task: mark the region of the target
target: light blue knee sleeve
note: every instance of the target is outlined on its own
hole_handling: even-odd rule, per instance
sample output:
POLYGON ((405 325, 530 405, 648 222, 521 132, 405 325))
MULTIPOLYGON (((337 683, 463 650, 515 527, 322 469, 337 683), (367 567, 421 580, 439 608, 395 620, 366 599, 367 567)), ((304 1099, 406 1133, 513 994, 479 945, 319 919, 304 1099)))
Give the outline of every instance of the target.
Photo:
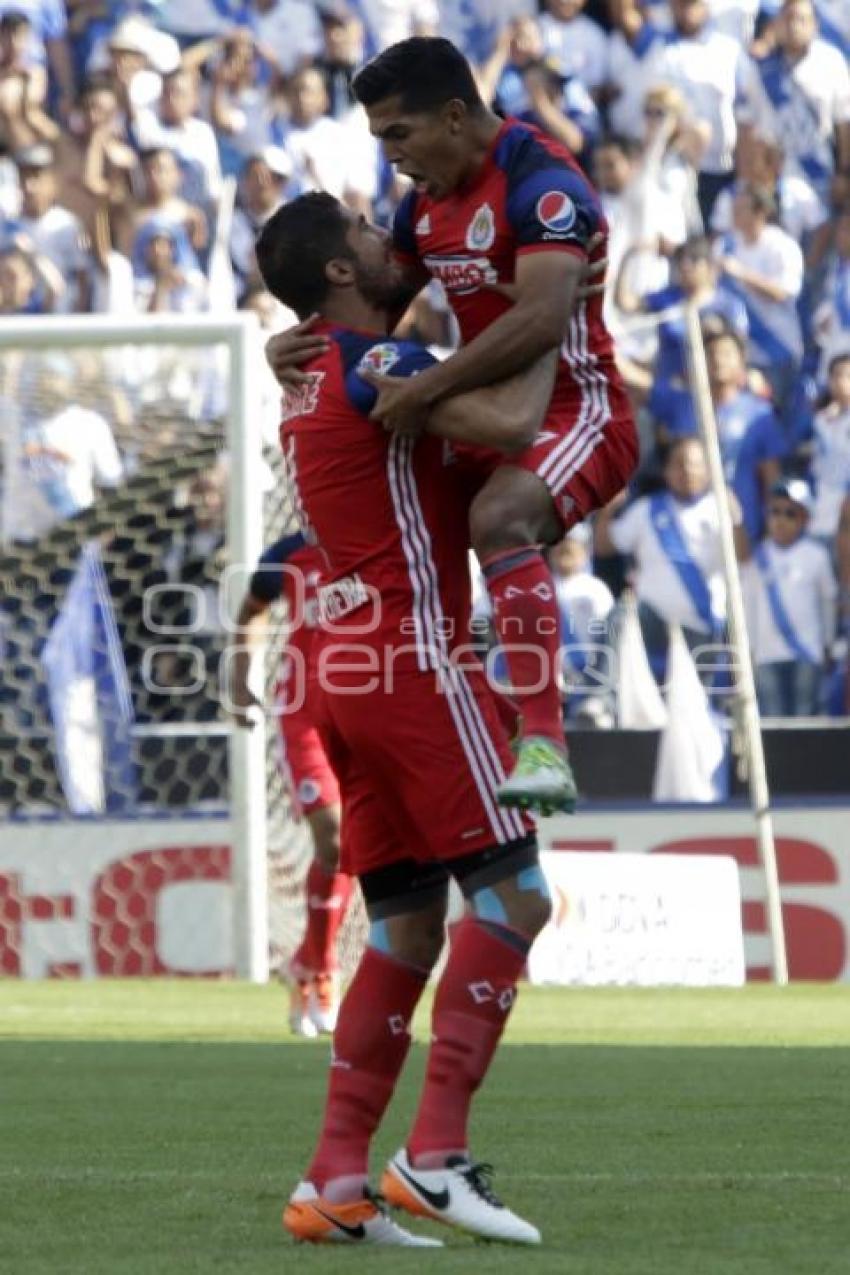
POLYGON ((375 920, 370 923, 367 942, 369 947, 385 955, 392 955, 392 949, 389 937, 388 925, 386 920, 375 920))
POLYGON ((507 913, 502 902, 494 888, 486 887, 475 892, 470 899, 475 914, 478 919, 504 925, 508 923, 507 913))
MULTIPOLYGON (((502 925, 509 925, 507 913, 496 889, 492 886, 482 888, 473 894, 470 901, 474 912, 479 919, 502 925)), ((548 884, 538 863, 520 871, 515 878, 519 891, 536 891, 545 899, 551 899, 548 884)))
POLYGON ((551 900, 551 895, 546 878, 538 863, 522 870, 517 876, 518 888, 522 891, 537 891, 544 899, 551 900))

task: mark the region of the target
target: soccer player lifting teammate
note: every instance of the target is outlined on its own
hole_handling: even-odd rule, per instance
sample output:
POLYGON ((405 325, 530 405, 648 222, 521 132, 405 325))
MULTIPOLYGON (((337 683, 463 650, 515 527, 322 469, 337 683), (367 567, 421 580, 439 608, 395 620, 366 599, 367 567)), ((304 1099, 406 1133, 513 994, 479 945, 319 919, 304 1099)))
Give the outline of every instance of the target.
POLYGON ((317 588, 323 564, 320 551, 298 532, 280 538, 261 555, 237 614, 237 643, 228 655, 228 706, 239 726, 252 726, 251 710, 261 707, 249 684, 251 662, 271 604, 281 597, 286 607, 288 627, 276 693, 283 767, 295 812, 308 822, 314 851, 306 876, 306 926, 302 941, 283 973, 290 986, 290 1027, 295 1034, 310 1037, 334 1031, 339 995, 335 942, 350 900, 352 879, 339 871, 339 792, 336 778, 326 757, 310 709, 316 691, 313 649, 318 619, 317 588))
MULTIPOLYGON (((448 40, 416 37, 391 46, 361 70, 353 85, 388 159, 415 184, 396 211, 393 246, 404 273, 392 306, 396 318, 431 276, 442 282, 459 324, 463 345, 452 357, 410 379, 383 378, 371 415, 403 438, 421 431, 435 407, 454 397, 526 369, 548 351, 558 350, 556 382, 541 431, 510 459, 480 451, 474 456, 481 482, 470 510, 470 535, 491 595, 495 625, 506 654, 511 684, 522 709, 521 738, 515 767, 499 791, 499 801, 546 810, 574 808, 575 787, 566 752, 557 675, 560 630, 554 588, 540 546, 559 540, 573 524, 607 502, 627 483, 637 460, 637 438, 628 399, 615 366, 612 343, 602 318, 602 296, 582 286, 587 267, 604 260, 607 226, 594 190, 568 151, 532 126, 496 116, 481 101, 469 64, 448 40)), ((268 358, 282 379, 295 380, 294 364, 323 348, 322 336, 302 326, 271 341, 268 358)))
POLYGON ((540 1232, 495 1199, 485 1169, 469 1157, 467 1126, 470 1105, 497 1048, 531 944, 550 914, 533 827, 525 814, 498 804, 498 792, 511 760, 508 739, 482 666, 469 644, 470 586, 467 563, 469 496, 450 440, 513 450, 540 426, 551 394, 556 357, 547 355, 530 372, 436 406, 421 438, 386 431, 368 419, 378 394, 371 381, 379 371, 398 376, 425 375, 435 361, 420 346, 390 339, 387 306, 397 291, 398 271, 388 239, 326 194, 312 194, 280 208, 266 224, 257 243, 257 260, 268 289, 301 316, 319 311, 328 347, 308 364, 304 383, 284 393, 282 443, 305 536, 321 549, 320 624, 314 652, 318 693, 313 708, 327 755, 339 780, 342 803, 342 868, 359 876, 370 924, 368 943, 340 1010, 334 1037, 324 1124, 311 1163, 284 1211, 284 1225, 298 1240, 433 1246, 392 1222, 368 1190, 368 1152, 409 1050, 409 1021, 442 946, 450 873, 464 892, 470 911, 457 928, 435 998, 426 1080, 409 1139, 386 1167, 380 1190, 396 1206, 491 1239, 536 1244, 540 1232))

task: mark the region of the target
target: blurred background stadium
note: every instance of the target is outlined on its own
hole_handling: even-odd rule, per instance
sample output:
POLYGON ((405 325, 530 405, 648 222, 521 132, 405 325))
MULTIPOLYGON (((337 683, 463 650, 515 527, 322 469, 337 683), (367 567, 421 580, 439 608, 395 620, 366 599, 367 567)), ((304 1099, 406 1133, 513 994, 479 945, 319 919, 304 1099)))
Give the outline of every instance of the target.
MULTIPOLYGON (((387 226, 402 190, 378 152, 349 88, 362 59, 413 32, 449 35, 475 64, 486 99, 564 140, 594 178, 611 225, 607 309, 641 428, 641 469, 625 501, 551 553, 565 627, 564 695, 583 807, 574 821, 547 821, 543 842, 554 851, 722 853, 738 860, 749 977, 770 973, 765 904, 723 642, 725 605, 716 516, 698 530, 714 610, 708 623, 660 570, 644 528, 653 497, 685 482, 689 499, 708 490, 703 457, 677 441, 697 434, 681 303, 698 305, 726 480, 737 500, 745 594, 776 826, 791 977, 847 981, 850 913, 847 624, 850 614, 850 5, 836 0, 345 0, 0 0, 0 454, 2 493, 0 624, 0 972, 10 976, 253 973, 277 969, 297 944, 308 847, 279 778, 273 719, 261 740, 235 740, 220 693, 232 583, 228 571, 292 525, 292 507, 277 443, 278 391, 261 355, 265 336, 292 321, 260 286, 252 238, 280 201, 323 188, 387 226), (767 607, 752 552, 762 542, 795 545, 814 548, 788 587, 792 642, 767 607), (700 765, 677 772, 682 725, 700 765), (205 337, 200 315, 232 327, 205 337), (773 518, 789 522, 788 541, 775 540, 773 518), (692 456, 684 480, 674 459, 692 456)), ((456 338, 444 297, 434 284, 403 320, 407 333, 446 353, 456 338)), ((272 701, 282 617, 272 618, 264 677, 272 701)), ((354 910, 342 942, 349 964, 362 937, 362 914, 354 910)))

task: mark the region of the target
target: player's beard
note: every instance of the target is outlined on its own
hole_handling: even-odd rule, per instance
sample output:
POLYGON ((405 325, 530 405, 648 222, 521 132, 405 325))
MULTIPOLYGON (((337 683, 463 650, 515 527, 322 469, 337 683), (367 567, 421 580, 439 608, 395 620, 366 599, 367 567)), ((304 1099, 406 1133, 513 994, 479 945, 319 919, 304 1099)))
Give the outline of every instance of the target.
POLYGON ((362 261, 356 260, 355 265, 355 285, 362 298, 375 308, 387 311, 393 311, 398 307, 401 297, 405 296, 399 273, 391 263, 384 263, 379 266, 364 265, 362 261))

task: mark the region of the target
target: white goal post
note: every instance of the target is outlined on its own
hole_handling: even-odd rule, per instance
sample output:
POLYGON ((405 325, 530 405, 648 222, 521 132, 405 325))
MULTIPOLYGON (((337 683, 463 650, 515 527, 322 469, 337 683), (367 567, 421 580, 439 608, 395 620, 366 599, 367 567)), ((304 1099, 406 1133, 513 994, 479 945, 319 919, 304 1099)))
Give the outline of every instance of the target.
MULTIPOLYGON (((153 395, 147 370, 138 368, 141 350, 170 350, 168 387, 162 391, 172 417, 181 415, 187 435, 192 434, 193 386, 189 385, 184 399, 175 404, 171 397, 181 363, 188 364, 189 379, 210 379, 206 394, 219 404, 207 409, 211 419, 217 415, 218 446, 226 449, 229 463, 226 540, 226 561, 244 566, 245 571, 225 572, 235 592, 242 588, 264 545, 261 417, 252 400, 258 392, 259 329, 254 315, 234 314, 223 319, 210 316, 140 316, 128 320, 108 315, 0 320, 0 369, 3 377, 0 411, 4 489, 4 561, 14 580, 16 542, 27 543, 26 529, 16 528, 10 515, 21 453, 23 400, 30 391, 37 400, 39 360, 64 359, 78 351, 94 351, 99 360, 115 357, 115 379, 127 382, 127 397, 137 415, 135 433, 144 432, 145 413, 160 412, 163 403, 153 395)), ((265 727, 260 721, 250 734, 229 728, 230 837, 233 896, 232 961, 237 975, 260 983, 269 977, 269 953, 266 844, 265 727)), ((19 816, 27 812, 27 801, 11 791, 7 808, 19 816)), ((221 730, 200 724, 196 733, 201 749, 221 730)), ((147 729, 171 739, 181 735, 181 724, 147 729)), ((104 392, 113 390, 109 365, 102 376, 104 392)), ((149 437, 139 446, 142 454, 158 451, 149 437)), ((28 770, 26 739, 21 740, 22 772, 28 770)))

